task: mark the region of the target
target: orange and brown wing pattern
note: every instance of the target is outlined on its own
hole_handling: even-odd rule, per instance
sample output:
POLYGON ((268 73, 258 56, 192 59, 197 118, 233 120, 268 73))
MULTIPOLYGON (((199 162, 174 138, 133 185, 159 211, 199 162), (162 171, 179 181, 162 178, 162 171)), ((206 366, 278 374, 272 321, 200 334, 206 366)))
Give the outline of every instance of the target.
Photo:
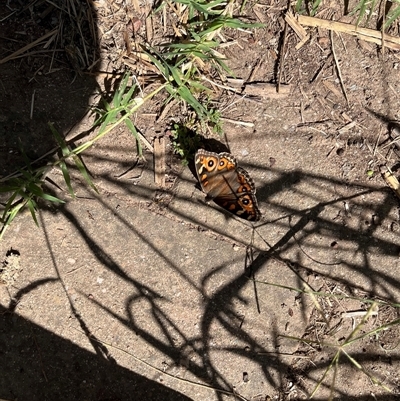
POLYGON ((199 149, 195 156, 195 163, 197 175, 202 189, 214 202, 226 210, 240 217, 250 221, 256 221, 260 219, 261 214, 258 208, 257 200, 255 196, 256 189, 253 181, 247 171, 237 166, 236 160, 230 153, 221 153, 219 154, 199 149))
POLYGON ((216 187, 216 184, 220 182, 222 178, 221 174, 236 170, 236 160, 228 153, 222 153, 218 154, 200 149, 196 154, 195 159, 196 170, 202 190, 206 193, 212 192, 212 189, 216 187))

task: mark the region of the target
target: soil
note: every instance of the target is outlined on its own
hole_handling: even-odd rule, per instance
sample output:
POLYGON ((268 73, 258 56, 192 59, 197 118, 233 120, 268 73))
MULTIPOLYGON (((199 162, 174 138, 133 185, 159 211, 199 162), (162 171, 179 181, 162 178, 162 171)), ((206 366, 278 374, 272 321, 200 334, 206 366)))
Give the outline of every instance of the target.
MULTIPOLYGON (((228 149, 255 180, 262 220, 253 225, 231 216, 212 204, 206 204, 191 171, 183 166, 170 141, 172 122, 191 120, 191 113, 179 102, 165 107, 166 94, 160 93, 134 116, 135 126, 151 144, 160 135, 167 139, 165 188, 155 185, 152 152, 144 145, 144 160, 138 158, 136 144, 127 128, 121 125, 84 153, 83 160, 99 192, 95 193, 71 165, 75 199, 68 194, 61 172, 55 168, 48 172, 47 190, 68 202, 60 206, 40 203, 38 228, 28 212, 18 215, 0 244, 0 399, 11 400, 234 400, 306 400, 316 388, 315 400, 396 400, 400 395, 399 304, 400 217, 397 194, 388 187, 379 170, 386 165, 396 174, 399 165, 400 105, 400 53, 344 34, 331 33, 321 28, 308 29, 311 38, 298 49, 299 37, 289 28, 285 38, 283 17, 287 1, 276 0, 267 4, 246 4, 243 13, 247 20, 265 23, 265 27, 250 31, 228 30, 221 33, 226 45, 219 50, 246 91, 257 91, 254 97, 213 86, 212 105, 219 110, 224 122, 222 137, 206 131, 200 133, 217 144, 212 150, 228 149), (281 94, 270 90, 281 71, 281 94)), ((141 42, 148 32, 146 4, 137 13, 132 2, 62 2, 67 12, 46 1, 34 1, 29 7, 12 0, 0 5, 0 177, 4 178, 26 164, 27 157, 35 167, 55 154, 56 143, 48 122, 76 146, 95 135, 93 108, 101 104, 101 95, 112 93, 129 65, 146 95, 159 85, 153 71, 133 62, 126 43, 141 42), (41 43, 8 60, 7 56, 43 37, 41 43)), ((326 2, 318 17, 355 24, 358 17, 345 15, 337 2, 326 2)), ((152 18, 152 41, 157 44, 168 35, 158 14, 152 18)), ((398 37, 398 25, 394 24, 388 33, 398 37)), ((380 23, 372 18, 368 25, 374 29, 380 23)), ((233 79, 220 83, 231 87, 233 79)))

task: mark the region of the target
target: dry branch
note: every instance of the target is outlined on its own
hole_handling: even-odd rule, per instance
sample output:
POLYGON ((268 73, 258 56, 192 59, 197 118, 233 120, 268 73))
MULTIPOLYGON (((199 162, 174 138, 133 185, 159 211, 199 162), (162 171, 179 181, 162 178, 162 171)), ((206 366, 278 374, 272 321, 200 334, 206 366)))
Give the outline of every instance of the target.
POLYGON ((325 20, 317 18, 307 16, 297 15, 297 19, 300 24, 313 27, 318 27, 345 33, 355 36, 359 39, 375 43, 382 46, 382 38, 384 42, 384 46, 396 50, 400 50, 400 38, 389 35, 379 31, 366 28, 357 27, 357 26, 345 23, 334 21, 325 20))

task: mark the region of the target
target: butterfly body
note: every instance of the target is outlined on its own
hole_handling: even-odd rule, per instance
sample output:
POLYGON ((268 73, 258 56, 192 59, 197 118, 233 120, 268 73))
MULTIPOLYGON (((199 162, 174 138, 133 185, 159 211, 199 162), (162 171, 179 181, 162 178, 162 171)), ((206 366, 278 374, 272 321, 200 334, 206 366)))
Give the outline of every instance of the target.
POLYGON ((195 165, 196 171, 201 188, 207 195, 207 198, 211 199, 218 205, 241 218, 251 221, 256 221, 260 219, 261 214, 258 208, 257 200, 255 196, 256 189, 253 181, 246 170, 238 166, 235 158, 230 153, 215 153, 199 149, 195 156, 195 165))

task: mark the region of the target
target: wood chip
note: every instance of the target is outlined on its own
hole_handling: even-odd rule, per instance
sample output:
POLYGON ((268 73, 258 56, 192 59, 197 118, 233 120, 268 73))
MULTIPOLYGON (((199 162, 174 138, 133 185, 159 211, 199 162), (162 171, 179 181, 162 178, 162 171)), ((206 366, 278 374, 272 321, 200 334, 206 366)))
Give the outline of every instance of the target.
POLYGON ((285 85, 281 84, 280 91, 278 94, 276 84, 266 83, 249 83, 251 84, 246 84, 243 93, 250 96, 259 96, 265 98, 277 99, 288 96, 291 90, 291 85, 285 85))
POLYGON ((326 80, 324 80, 323 83, 324 86, 330 91, 339 99, 341 99, 343 95, 342 94, 336 87, 335 84, 330 81, 326 80))
POLYGON ((145 20, 146 34, 146 39, 148 43, 151 43, 153 36, 153 26, 152 11, 149 5, 147 8, 146 6, 146 14, 147 16, 145 20))
POLYGON ((141 8, 139 4, 138 0, 131 0, 131 2, 133 5, 136 12, 139 13, 141 12, 141 8))
POLYGON ((305 29, 300 25, 291 11, 288 11, 285 16, 285 20, 289 26, 290 26, 300 39, 301 40, 296 46, 296 50, 300 49, 309 39, 310 37, 305 29))
POLYGON ((382 175, 382 177, 388 186, 394 191, 398 198, 400 198, 400 184, 396 177, 395 177, 390 169, 391 168, 385 167, 387 166, 383 166, 379 169, 382 175))
POLYGON ((160 188, 165 188, 165 175, 166 171, 165 162, 165 137, 157 137, 154 141, 154 162, 155 182, 160 188))
POLYGON ((309 40, 309 36, 307 36, 303 38, 295 47, 296 50, 298 50, 309 40))
POLYGON ((344 112, 340 115, 342 115, 343 119, 347 121, 348 122, 352 122, 352 119, 347 115, 348 114, 344 112))
POLYGON ((338 130, 338 133, 341 134, 342 134, 350 130, 356 126, 356 122, 354 121, 353 121, 349 123, 345 125, 345 126, 338 130))
POLYGON ((226 80, 227 83, 232 86, 237 88, 241 88, 244 84, 244 79, 238 78, 232 78, 228 77, 226 80))

